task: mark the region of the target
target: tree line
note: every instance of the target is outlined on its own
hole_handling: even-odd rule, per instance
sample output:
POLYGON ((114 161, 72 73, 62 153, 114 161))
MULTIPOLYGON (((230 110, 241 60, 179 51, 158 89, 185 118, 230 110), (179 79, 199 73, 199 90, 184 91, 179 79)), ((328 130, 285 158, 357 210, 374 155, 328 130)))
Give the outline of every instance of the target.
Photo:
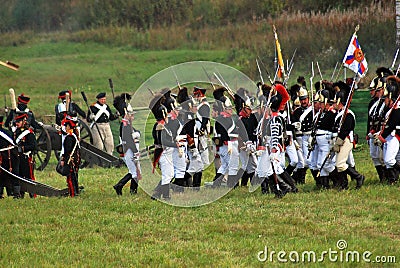
POLYGON ((41 32, 64 31, 76 31, 109 26, 128 26, 143 31, 156 27, 167 27, 173 25, 184 25, 195 30, 208 26, 220 26, 278 16, 286 12, 327 12, 331 10, 341 10, 359 7, 364 4, 369 5, 374 4, 395 5, 389 0, 370 0, 366 1, 344 0, 329 1, 323 0, 193 0, 170 0, 166 1, 154 0, 55 0, 0 0, 0 32, 27 31, 41 32))

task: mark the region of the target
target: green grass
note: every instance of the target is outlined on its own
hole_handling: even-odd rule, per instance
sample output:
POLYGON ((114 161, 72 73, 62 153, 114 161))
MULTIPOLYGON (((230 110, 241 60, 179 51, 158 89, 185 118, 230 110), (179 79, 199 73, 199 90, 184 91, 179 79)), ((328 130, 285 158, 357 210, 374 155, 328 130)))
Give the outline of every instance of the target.
MULTIPOLYGON (((141 187, 137 196, 128 195, 128 185, 122 197, 117 197, 112 187, 127 171, 126 167, 105 169, 99 168, 84 169, 80 171, 80 182, 86 188, 79 198, 44 198, 16 200, 9 198, 0 201, 0 223, 1 229, 0 266, 23 267, 143 267, 259 267, 279 264, 275 255, 273 264, 269 261, 262 263, 257 260, 257 254, 267 246, 269 251, 313 251, 320 253, 325 250, 337 250, 336 243, 340 238, 346 240, 350 251, 371 251, 374 257, 380 255, 394 255, 400 262, 399 187, 379 185, 376 174, 368 155, 368 147, 362 143, 355 152, 357 168, 367 179, 364 187, 360 191, 353 190, 356 182, 350 182, 352 190, 339 192, 333 190, 318 192, 313 190, 314 183, 309 173, 305 185, 300 186, 300 194, 289 194, 279 201, 270 195, 262 196, 259 191, 250 194, 247 189, 241 188, 230 192, 222 198, 208 205, 191 208, 180 208, 152 200, 141 187)), ((89 99, 94 100, 95 94, 101 90, 108 91, 108 77, 113 78, 117 94, 134 89, 153 74, 173 64, 191 60, 211 60, 226 63, 226 51, 133 51, 129 48, 111 48, 94 44, 51 43, 32 46, 1 48, 1 60, 10 60, 22 65, 19 73, 1 68, 0 77, 2 84, 1 94, 8 94, 8 88, 13 87, 17 93, 25 92, 31 96, 31 108, 40 117, 53 113, 59 91, 65 88, 74 88, 73 99, 84 107, 79 93, 82 89, 87 91, 89 99)), ((43 172, 36 171, 37 180, 59 188, 66 188, 65 179, 55 172, 55 160, 53 155, 51 161, 43 172)), ((353 109, 361 126, 358 132, 364 133, 366 106, 369 100, 368 92, 356 92, 353 109)), ((147 171, 141 184, 149 192, 158 178, 147 171)), ((172 195, 173 200, 190 198, 196 194, 187 191, 185 196, 172 195)), ((309 264, 315 267, 336 265, 326 259, 323 263, 309 264)), ((205 181, 212 180, 213 173, 209 170, 204 176, 205 181)), ((360 266, 358 263, 339 263, 335 266, 360 266)), ((114 133, 117 124, 113 124, 114 133)))

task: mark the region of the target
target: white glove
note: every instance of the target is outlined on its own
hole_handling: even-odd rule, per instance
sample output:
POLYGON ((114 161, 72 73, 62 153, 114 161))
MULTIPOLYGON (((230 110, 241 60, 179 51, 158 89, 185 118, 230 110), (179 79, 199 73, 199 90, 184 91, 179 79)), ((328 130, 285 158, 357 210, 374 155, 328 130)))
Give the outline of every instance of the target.
POLYGON ((192 157, 194 158, 198 158, 199 156, 199 152, 197 148, 193 148, 195 149, 190 149, 191 153, 192 153, 192 157))
POLYGON ((292 123, 292 124, 296 130, 300 131, 301 129, 301 123, 299 122, 296 122, 292 123))
POLYGON ((297 151, 298 149, 299 151, 300 147, 299 143, 295 140, 293 140, 293 143, 297 151))
POLYGON ((181 159, 184 153, 184 149, 182 147, 178 147, 178 155, 181 159))
POLYGON ((139 161, 140 156, 140 152, 136 152, 138 153, 134 153, 134 158, 132 159, 136 162, 139 161))
POLYGON ((44 123, 43 125, 43 122, 38 121, 37 124, 42 127, 43 127, 44 123))
POLYGON ((132 133, 132 138, 135 140, 140 138, 140 132, 136 131, 132 133))
POLYGON ((232 154, 233 151, 232 144, 229 140, 228 142, 228 154, 232 154))
POLYGON ((95 114, 91 113, 89 116, 90 119, 93 120, 95 119, 95 114))
POLYGON ((279 162, 280 160, 279 153, 272 153, 270 154, 270 158, 271 162, 275 161, 273 162, 279 162))
POLYGON ((252 142, 251 141, 247 141, 245 144, 246 148, 245 150, 248 152, 252 151, 251 150, 252 142))

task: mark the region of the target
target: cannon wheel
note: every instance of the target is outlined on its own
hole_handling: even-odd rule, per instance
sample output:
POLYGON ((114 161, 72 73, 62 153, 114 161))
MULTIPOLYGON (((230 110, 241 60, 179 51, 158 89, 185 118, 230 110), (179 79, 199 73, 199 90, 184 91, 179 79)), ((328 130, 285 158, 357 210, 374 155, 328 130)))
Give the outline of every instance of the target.
POLYGON ((35 165, 35 169, 40 171, 44 170, 44 169, 47 165, 51 156, 51 153, 52 149, 50 136, 48 132, 45 128, 41 127, 35 130, 35 134, 37 145, 37 149, 34 153, 35 165))
MULTIPOLYGON (((88 143, 93 144, 93 138, 91 130, 89 126, 85 122, 80 119, 77 120, 79 120, 78 125, 80 128, 80 139, 88 143)), ((60 151, 56 150, 54 150, 55 155, 57 159, 58 161, 60 157, 60 151)), ((82 168, 86 167, 89 163, 86 162, 88 161, 82 161, 80 168, 82 168)))

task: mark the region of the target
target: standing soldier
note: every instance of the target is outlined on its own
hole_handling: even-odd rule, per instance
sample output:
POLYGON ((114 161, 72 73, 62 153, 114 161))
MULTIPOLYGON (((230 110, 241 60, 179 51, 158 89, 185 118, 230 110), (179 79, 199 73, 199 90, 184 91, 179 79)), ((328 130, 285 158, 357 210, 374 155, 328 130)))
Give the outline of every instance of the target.
POLYGON ((343 190, 348 189, 348 185, 347 174, 356 179, 356 189, 360 189, 363 184, 365 177, 357 172, 354 167, 347 164, 348 159, 353 148, 355 121, 355 114, 345 106, 349 100, 351 94, 349 86, 343 82, 339 81, 333 85, 337 92, 336 95, 336 102, 335 104, 337 112, 335 119, 334 128, 335 133, 333 134, 336 138, 333 148, 333 150, 336 154, 336 168, 338 172, 338 184, 339 190, 343 190))
POLYGON ((382 146, 375 145, 373 137, 375 133, 379 132, 381 129, 384 117, 389 108, 385 105, 384 98, 382 98, 384 89, 386 82, 387 76, 392 75, 392 72, 388 69, 384 67, 381 67, 376 70, 377 76, 371 81, 370 88, 371 101, 370 102, 368 108, 367 133, 366 138, 368 142, 370 150, 370 155, 373 163, 377 172, 380 181, 382 184, 385 180, 386 167, 384 165, 382 149, 382 146))
MULTIPOLYGON (((12 109, 8 115, 6 120, 5 122, 5 126, 11 130, 11 129, 13 125, 13 120, 17 112, 25 112, 27 115, 27 124, 34 129, 34 130, 39 128, 42 124, 41 122, 37 122, 33 113, 28 107, 28 105, 30 101, 30 97, 22 93, 18 96, 17 101, 17 105, 16 109, 12 109)), ((14 95, 10 97, 14 98, 14 95)))
MULTIPOLYGON (((24 178, 30 180, 35 180, 34 173, 33 152, 36 148, 37 145, 33 129, 29 127, 27 119, 28 119, 28 114, 25 112, 16 112, 13 120, 16 128, 14 134, 14 142, 18 148, 18 155, 20 159, 19 170, 19 175, 24 178)), ((20 197, 23 198, 24 196, 24 192, 20 192, 20 197)), ((34 195, 30 193, 30 197, 34 198, 34 195)), ((14 193, 14 196, 19 193, 14 193)))
POLYGON ((67 111, 72 114, 75 113, 79 114, 82 118, 86 118, 86 114, 76 103, 71 100, 72 95, 71 91, 64 90, 59 92, 58 99, 62 101, 56 105, 55 108, 56 120, 56 124, 61 127, 61 121, 66 117, 67 113, 67 111), (68 101, 67 99, 67 94, 69 97, 68 101), (69 107, 67 107, 67 102, 69 105, 69 107))
MULTIPOLYGON (((13 140, 13 136, 11 132, 4 128, 3 127, 3 116, 0 116, 0 163, 2 168, 12 173, 18 175, 19 163, 18 153, 13 140)), ((0 170, 0 198, 4 198, 4 187, 6 187, 7 196, 11 196, 13 194, 13 190, 9 184, 15 184, 17 187, 17 180, 12 179, 7 173, 0 170)), ((20 191, 18 188, 17 191, 18 195, 20 191)))
MULTIPOLYGON (((125 163, 128 168, 128 173, 115 185, 113 187, 118 195, 122 195, 122 190, 127 182, 131 181, 130 188, 130 194, 132 195, 137 194, 138 182, 141 178, 141 169, 139 159, 140 155, 139 150, 139 144, 140 132, 133 127, 132 122, 134 119, 134 113, 132 108, 130 104, 126 104, 125 100, 121 99, 125 104, 125 106, 122 110, 118 110, 123 117, 120 129, 120 136, 122 147, 122 153, 124 157, 125 163)), ((122 105, 118 105, 118 107, 124 107, 123 103, 122 105)))
POLYGON ((377 146, 381 146, 383 143, 383 157, 386 168, 387 179, 389 184, 393 184, 397 183, 399 177, 400 165, 397 161, 397 156, 399 151, 400 129, 399 91, 400 79, 395 76, 388 76, 386 82, 386 86, 384 95, 385 97, 385 104, 389 109, 386 114, 381 130, 374 134, 374 141, 377 146))
POLYGON ((106 93, 100 93, 96 96, 97 102, 91 105, 88 112, 87 117, 87 121, 91 123, 91 128, 93 136, 93 145, 101 150, 105 150, 108 154, 112 154, 114 149, 114 143, 113 136, 110 125, 110 121, 118 119, 118 114, 112 114, 110 107, 106 103, 106 93))
POLYGON ((60 162, 61 166, 68 165, 70 170, 66 180, 70 197, 74 197, 79 195, 79 189, 78 176, 79 168, 81 161, 80 149, 79 140, 77 133, 76 127, 78 122, 76 114, 70 115, 68 114, 62 122, 62 131, 65 136, 62 143, 62 149, 60 155, 61 155, 60 162))

